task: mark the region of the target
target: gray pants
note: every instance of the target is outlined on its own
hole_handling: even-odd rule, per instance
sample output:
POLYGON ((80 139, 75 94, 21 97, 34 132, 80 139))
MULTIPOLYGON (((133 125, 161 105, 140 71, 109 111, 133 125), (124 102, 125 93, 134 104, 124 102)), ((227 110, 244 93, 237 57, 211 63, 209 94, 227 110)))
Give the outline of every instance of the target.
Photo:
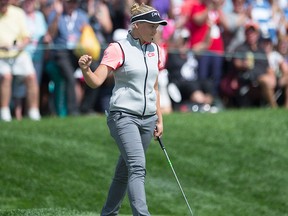
POLYGON ((107 200, 102 210, 101 216, 108 216, 117 215, 127 190, 131 209, 132 207, 133 216, 150 216, 146 202, 146 197, 144 185, 146 172, 146 166, 145 153, 152 139, 157 119, 157 115, 142 118, 142 117, 135 116, 120 112, 111 112, 107 118, 107 123, 109 127, 111 136, 115 139, 121 154, 118 161, 112 183, 109 190, 107 200))

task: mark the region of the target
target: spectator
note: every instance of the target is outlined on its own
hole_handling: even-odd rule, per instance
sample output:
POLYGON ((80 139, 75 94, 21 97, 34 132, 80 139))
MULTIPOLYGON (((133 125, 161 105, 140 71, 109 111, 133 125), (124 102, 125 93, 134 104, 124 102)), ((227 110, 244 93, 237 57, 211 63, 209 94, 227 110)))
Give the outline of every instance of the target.
POLYGON ((275 78, 273 71, 270 67, 264 50, 260 47, 258 42, 260 33, 260 29, 258 23, 251 21, 245 25, 245 35, 246 39, 244 43, 237 48, 236 48, 234 57, 233 62, 234 69, 238 75, 239 88, 237 98, 237 103, 240 107, 251 106, 258 106, 263 104, 263 99, 272 107, 276 107, 276 102, 274 98, 274 90, 276 85, 275 78), (259 95, 256 90, 260 90, 259 95))
POLYGON ((288 0, 281 0, 277 2, 279 3, 278 4, 282 11, 284 15, 285 19, 285 32, 288 33, 288 0))
MULTIPOLYGON (((189 109, 184 105, 197 105, 197 110, 193 111, 210 111, 210 108, 213 104, 214 97, 213 94, 213 82, 210 80, 199 80, 197 76, 198 63, 193 54, 188 48, 187 43, 189 36, 188 30, 177 30, 173 36, 173 41, 170 45, 171 52, 168 53, 168 58, 166 63, 166 67, 169 73, 169 81, 177 86, 181 94, 180 111, 186 111, 189 109), (198 110, 199 106, 201 108, 198 110)), ((206 49, 209 44, 206 38, 206 46, 203 41, 201 49, 195 51, 200 51, 202 49, 206 49)))
POLYGON ((172 0, 152 0, 151 3, 152 6, 159 11, 160 15, 168 19, 174 19, 174 1, 172 0))
POLYGON ((36 4, 36 0, 25 0, 22 4, 22 8, 23 8, 26 14, 27 19, 27 23, 31 37, 30 42, 26 48, 27 52, 31 55, 35 69, 36 70, 38 83, 40 84, 42 76, 43 64, 43 49, 44 44, 50 43, 50 39, 48 34, 47 33, 47 24, 44 16, 42 12, 37 9, 36 4))
MULTIPOLYGON (((278 37, 282 35, 286 35, 287 31, 286 29, 288 26, 288 20, 285 16, 285 8, 287 10, 288 5, 288 1, 286 0, 282 1, 274 0, 269 0, 270 3, 272 8, 272 20, 273 22, 276 26, 276 33, 275 37, 278 37), (286 1, 286 7, 282 8, 285 3, 286 1)), ((277 43, 278 41, 278 38, 276 38, 277 43)), ((276 43, 274 44, 275 46, 276 44, 276 43)))
POLYGON ((279 40, 277 46, 277 51, 283 56, 285 61, 288 62, 288 37, 287 35, 283 35, 279 37, 279 40))
POLYGON ((269 1, 270 0, 260 0, 262 1, 256 0, 251 0, 249 3, 251 19, 259 24, 261 34, 268 34, 270 35, 275 45, 277 42, 277 23, 274 22, 272 11, 272 6, 269 1))
MULTIPOLYGON (((24 0, 21 5, 24 11, 25 11, 27 24, 30 34, 30 40, 28 44, 25 49, 31 56, 36 73, 39 86, 41 83, 43 67, 43 59, 44 61, 43 52, 43 45, 49 41, 49 37, 50 36, 46 35, 47 31, 47 25, 44 17, 42 13, 36 7, 36 0, 24 0)), ((22 115, 23 111, 22 106, 23 102, 22 102, 26 94, 26 89, 24 83, 17 79, 13 79, 13 97, 15 116, 18 120, 22 119, 22 115)))
MULTIPOLYGON (((164 40, 163 33, 164 28, 160 28, 163 26, 158 27, 158 30, 153 39, 153 42, 159 45, 160 50, 160 54, 159 56, 161 59, 162 65, 159 69, 158 84, 159 84, 160 104, 161 111, 163 114, 167 114, 172 113, 173 109, 172 104, 168 91, 169 77, 168 78, 169 73, 165 66, 166 66, 167 57, 168 53, 168 45, 166 40, 164 40)), ((166 27, 168 25, 168 21, 167 20, 167 24, 166 27)))
POLYGON ((231 13, 233 10, 233 0, 224 0, 223 7, 223 12, 226 13, 231 13))
POLYGON ((53 41, 56 48, 54 55, 57 66, 60 68, 60 72, 64 79, 65 80, 67 104, 68 115, 79 115, 79 102, 82 100, 81 97, 83 93, 82 90, 82 83, 75 79, 75 72, 78 67, 78 57, 74 53, 77 43, 81 35, 82 28, 89 23, 88 17, 87 13, 79 8, 79 0, 64 0, 62 5, 62 2, 56 2, 55 10, 50 13, 48 18, 49 32, 53 38, 53 41))
POLYGON ((64 117, 67 116, 67 102, 66 97, 67 95, 66 90, 65 81, 55 60, 55 48, 54 41, 55 35, 58 31, 58 27, 56 21, 56 15, 58 10, 63 10, 63 3, 59 0, 40 0, 39 5, 40 10, 43 14, 45 18, 48 28, 48 33, 52 39, 48 45, 48 49, 44 50, 44 67, 42 83, 41 88, 41 111, 48 115, 56 115, 60 117, 64 117), (54 17, 55 19, 53 23, 54 17))
MULTIPOLYGON (((288 63, 280 53, 277 49, 279 49, 281 45, 282 41, 282 37, 278 42, 277 48, 275 51, 272 40, 268 35, 267 37, 262 39, 261 43, 267 55, 269 64, 271 68, 272 68, 275 75, 275 80, 276 84, 275 91, 275 101, 278 101, 277 100, 283 92, 284 100, 284 104, 285 108, 288 108, 288 63)), ((279 104, 275 105, 276 106, 279 104)))
POLYGON ((151 4, 155 9, 159 11, 160 15, 166 19, 168 23, 166 26, 161 27, 162 37, 161 39, 163 44, 167 43, 169 39, 169 38, 175 29, 176 11, 174 7, 174 3, 173 0, 152 0, 151 3, 151 4))
POLYGON ((97 37, 101 44, 106 44, 112 40, 113 23, 111 17, 110 12, 109 3, 104 0, 84 0, 86 1, 81 1, 81 8, 87 12, 88 14, 90 23, 94 30, 97 36, 97 37))
MULTIPOLYGON (((110 13, 109 6, 107 2, 103 0, 87 0, 81 2, 81 6, 88 14, 90 23, 93 28, 98 39, 103 48, 109 42, 111 42, 112 38, 113 25, 110 13)), ((82 113, 92 113, 96 111, 103 112, 108 107, 110 95, 112 94, 112 90, 114 82, 113 77, 111 75, 99 89, 92 89, 86 85, 84 87, 85 92, 83 98, 80 109, 82 113)), ((99 64, 99 61, 93 61, 92 66, 91 64, 92 69, 96 69, 99 64)), ((102 55, 104 49, 102 49, 102 55)))
POLYGON ((13 77, 18 76, 24 79, 27 89, 28 115, 31 120, 40 120, 39 103, 39 87, 38 87, 36 75, 31 58, 24 49, 29 42, 29 31, 25 21, 25 14, 23 10, 10 4, 8 0, 2 0, 0 3, 0 13, 2 14, 0 18, 0 27, 1 31, 0 38, 0 74, 1 78, 0 89, 0 118, 4 121, 11 121, 12 118, 10 108, 11 91, 13 77))
POLYGON ((245 41, 245 31, 244 27, 249 18, 247 13, 248 13, 246 8, 245 5, 245 0, 232 0, 233 5, 233 9, 231 13, 229 13, 225 14, 227 26, 226 31, 224 31, 224 44, 226 53, 226 57, 228 54, 228 56, 232 55, 236 47, 237 47, 245 41))
POLYGON ((184 1, 183 7, 183 16, 179 19, 180 24, 177 24, 177 27, 182 24, 185 23, 190 32, 189 45, 191 49, 195 49, 198 45, 202 43, 207 34, 209 33, 211 38, 210 45, 207 49, 196 55, 198 61, 199 67, 199 79, 204 81, 208 79, 213 80, 213 86, 214 95, 217 95, 217 99, 219 92, 219 87, 222 74, 224 47, 222 36, 222 26, 226 26, 224 19, 223 13, 221 9, 223 1, 213 0, 204 0, 194 1, 188 0, 190 1, 184 1))
POLYGON ((233 8, 231 12, 225 13, 227 28, 223 32, 223 37, 225 53, 222 76, 220 84, 220 90, 221 98, 223 103, 225 107, 233 106, 234 103, 232 99, 235 95, 237 87, 236 82, 237 78, 237 74, 233 72, 231 61, 233 54, 234 56, 235 49, 245 41, 245 24, 249 18, 248 16, 248 12, 247 8, 245 4, 245 0, 232 0, 232 4, 233 8))
POLYGON ((55 0, 39 0, 39 9, 43 14, 45 18, 46 22, 47 22, 49 14, 54 10, 54 6, 55 0))
MULTIPOLYGON (((15 6, 20 7, 20 0, 10 0, 9 2, 10 4, 15 6)), ((4 1, 5 3, 5 0, 4 1)))
POLYGON ((130 20, 129 12, 130 0, 111 0, 105 2, 108 3, 111 17, 113 25, 113 32, 118 29, 127 29, 129 28, 130 20))

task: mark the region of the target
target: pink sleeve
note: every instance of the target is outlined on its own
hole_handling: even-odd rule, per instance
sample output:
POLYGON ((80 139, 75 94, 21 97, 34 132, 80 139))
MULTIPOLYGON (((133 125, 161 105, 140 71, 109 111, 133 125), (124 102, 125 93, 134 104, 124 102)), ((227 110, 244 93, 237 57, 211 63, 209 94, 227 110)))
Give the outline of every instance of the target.
POLYGON ((164 49, 165 48, 157 45, 159 49, 159 59, 158 66, 159 70, 161 70, 165 68, 166 62, 166 50, 164 49))
POLYGON ((109 45, 104 52, 104 55, 101 61, 101 64, 103 64, 112 68, 115 70, 121 66, 123 62, 124 57, 123 54, 122 50, 119 45, 118 43, 110 43, 109 45))

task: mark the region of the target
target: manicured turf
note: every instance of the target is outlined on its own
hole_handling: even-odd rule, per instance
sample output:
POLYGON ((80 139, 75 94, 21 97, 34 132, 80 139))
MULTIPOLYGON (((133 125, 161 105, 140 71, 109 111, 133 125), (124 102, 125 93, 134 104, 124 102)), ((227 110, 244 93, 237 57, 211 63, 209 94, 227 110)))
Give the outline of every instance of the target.
MULTIPOLYGON (((164 116, 165 128, 164 135, 162 139, 183 188, 195 215, 204 216, 288 216, 288 174, 287 170, 288 158, 288 111, 283 109, 274 110, 270 109, 252 109, 250 110, 229 110, 216 114, 184 113, 176 113, 164 116)), ((109 134, 104 115, 69 118, 45 118, 39 122, 34 122, 25 119, 20 122, 0 123, 0 215, 76 215, 87 216, 98 215, 105 200, 114 169, 118 154, 117 148, 109 134)), ((167 161, 158 143, 152 141, 147 153, 147 171, 146 186, 148 205, 152 215, 169 215, 180 216, 189 215, 188 209, 167 161)), ((131 214, 127 197, 121 209, 122 216, 131 214)))

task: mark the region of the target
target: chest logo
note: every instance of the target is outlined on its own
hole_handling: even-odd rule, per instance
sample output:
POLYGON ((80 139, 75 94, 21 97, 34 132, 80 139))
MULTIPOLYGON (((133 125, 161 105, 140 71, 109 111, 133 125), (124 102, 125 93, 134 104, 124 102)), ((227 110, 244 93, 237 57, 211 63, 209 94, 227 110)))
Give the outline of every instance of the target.
POLYGON ((155 53, 154 52, 150 52, 146 55, 149 57, 151 57, 155 56, 155 53))

